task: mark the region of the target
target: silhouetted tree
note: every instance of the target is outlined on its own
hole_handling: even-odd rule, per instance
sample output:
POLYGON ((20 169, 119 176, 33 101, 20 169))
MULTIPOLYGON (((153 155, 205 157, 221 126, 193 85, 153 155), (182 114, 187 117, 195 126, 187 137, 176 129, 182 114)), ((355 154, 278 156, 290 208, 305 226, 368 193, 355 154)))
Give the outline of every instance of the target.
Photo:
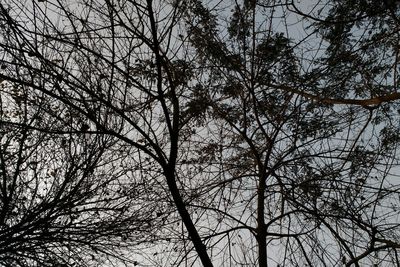
POLYGON ((5 235, 10 227, 14 242, 0 244, 5 249, 4 264, 54 264, 56 260, 68 266, 74 263, 90 266, 107 259, 134 265, 145 263, 155 265, 189 266, 201 262, 204 266, 221 265, 281 266, 398 265, 399 226, 396 220, 399 213, 399 185, 396 181, 398 130, 398 51, 399 5, 394 1, 318 1, 305 5, 290 1, 235 1, 229 2, 125 0, 19 2, 10 0, 0 4, 0 40, 2 92, 2 153, 1 214, 5 235), (15 206, 21 211, 15 216, 15 206))
POLYGON ((208 6, 199 1, 193 3, 186 15, 188 38, 197 53, 197 68, 202 70, 193 89, 193 105, 201 109, 200 118, 206 117, 207 133, 203 133, 209 140, 199 150, 200 157, 194 161, 205 166, 201 173, 213 173, 214 179, 209 185, 212 198, 206 195, 202 202, 193 205, 204 210, 203 220, 218 225, 217 231, 210 233, 209 238, 220 245, 210 246, 230 260, 230 265, 245 264, 264 266, 275 261, 279 266, 317 266, 399 264, 397 256, 399 228, 397 221, 398 211, 398 184, 393 173, 398 163, 396 153, 398 138, 398 103, 391 102, 400 98, 397 91, 398 75, 398 36, 394 33, 398 27, 398 4, 360 1, 339 1, 331 6, 320 4, 311 8, 284 1, 243 1, 228 6, 226 11, 224 5, 208 6), (306 27, 299 33, 290 24, 291 15, 303 22, 306 27), (234 248, 232 244, 248 248, 243 250, 234 248))
POLYGON ((3 82, 1 88, 0 116, 2 121, 0 136, 1 140, 0 159, 0 198, 1 202, 0 217, 0 266, 87 266, 117 262, 124 263, 135 262, 126 255, 134 245, 151 241, 146 233, 149 229, 148 222, 157 221, 151 201, 140 201, 140 197, 144 194, 139 177, 134 173, 126 173, 126 169, 119 165, 124 161, 128 161, 131 168, 140 164, 129 159, 129 150, 120 148, 112 138, 106 135, 86 134, 81 130, 82 126, 73 121, 81 119, 78 114, 73 115, 67 120, 62 120, 59 116, 67 111, 45 96, 31 95, 29 87, 14 85, 3 82))

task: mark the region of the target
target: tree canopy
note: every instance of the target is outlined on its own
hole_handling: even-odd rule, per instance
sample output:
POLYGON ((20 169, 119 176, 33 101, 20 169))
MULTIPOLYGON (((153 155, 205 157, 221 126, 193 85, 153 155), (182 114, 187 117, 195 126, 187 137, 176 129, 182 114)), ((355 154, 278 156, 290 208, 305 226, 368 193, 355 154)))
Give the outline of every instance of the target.
POLYGON ((20 1, 4 0, 0 7, 0 266, 362 266, 399 266, 400 230, 400 184, 398 180, 398 146, 400 141, 399 72, 399 50, 400 6, 397 1, 348 0, 334 1, 245 0, 241 1, 75 0, 20 1))

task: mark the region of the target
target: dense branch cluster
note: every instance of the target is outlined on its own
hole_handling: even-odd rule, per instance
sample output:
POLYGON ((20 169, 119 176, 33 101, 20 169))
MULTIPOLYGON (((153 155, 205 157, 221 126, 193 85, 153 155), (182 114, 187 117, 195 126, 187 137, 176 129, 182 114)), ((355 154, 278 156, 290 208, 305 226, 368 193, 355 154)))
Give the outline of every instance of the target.
POLYGON ((0 4, 0 266, 353 266, 399 266, 400 232, 400 184, 397 177, 400 136, 399 77, 399 51, 400 5, 395 1, 350 0, 332 1, 249 0, 235 1, 81 0, 29 1, 4 0, 0 4))

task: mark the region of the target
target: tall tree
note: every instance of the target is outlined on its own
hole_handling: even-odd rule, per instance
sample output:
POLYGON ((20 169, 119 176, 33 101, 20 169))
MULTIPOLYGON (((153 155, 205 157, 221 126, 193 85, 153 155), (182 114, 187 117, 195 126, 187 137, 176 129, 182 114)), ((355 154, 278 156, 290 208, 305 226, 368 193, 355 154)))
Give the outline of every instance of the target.
MULTIPOLYGON (((2 171, 2 218, 14 221, 12 201, 23 207, 32 202, 32 183, 50 197, 33 203, 48 203, 39 224, 29 217, 21 221, 34 224, 41 234, 39 240, 17 239, 12 256, 20 265, 29 264, 35 254, 39 264, 53 264, 44 261, 43 250, 62 259, 67 266, 76 263, 91 265, 90 255, 114 255, 123 261, 125 252, 144 251, 140 259, 154 265, 188 266, 193 264, 241 266, 355 265, 398 265, 399 227, 397 222, 399 185, 396 181, 398 130, 398 49, 399 5, 394 1, 317 1, 307 6, 291 1, 256 1, 250 0, 226 2, 129 0, 20 2, 9 0, 0 4, 0 40, 2 92, 9 98, 2 100, 2 107, 14 106, 17 111, 2 112, 1 124, 7 131, 4 135, 4 151, 1 165, 12 169, 2 171), (64 194, 77 213, 84 206, 80 221, 93 215, 108 227, 89 224, 99 230, 97 237, 90 228, 75 235, 76 247, 56 241, 46 243, 48 214, 69 214, 59 204, 64 194), (67 257, 65 251, 80 252, 78 244, 87 241, 87 236, 94 236, 81 259, 67 257), (90 213, 90 200, 100 204, 100 216, 90 213), (55 172, 48 190, 46 175, 55 172), (118 235, 122 246, 114 244, 118 235), (29 163, 32 156, 37 164, 29 163), (162 257, 157 260, 159 247, 162 257), (89 180, 94 186, 84 185, 89 180)), ((56 232, 51 237, 64 238, 72 233, 56 232)), ((139 264, 134 255, 128 255, 132 265, 139 264)), ((33 237, 32 233, 18 232, 18 236, 33 237)), ((75 220, 59 219, 66 223, 75 220)))
MULTIPOLYGON (((83 0, 70 3, 66 1, 50 2, 26 2, 22 7, 16 2, 1 3, 0 9, 2 28, 2 36, 1 47, 3 59, 3 69, 2 78, 12 84, 28 87, 29 93, 34 99, 27 100, 29 104, 46 110, 50 117, 61 123, 70 122, 76 131, 71 133, 73 140, 78 135, 93 136, 102 135, 118 139, 120 152, 139 165, 131 164, 126 170, 140 175, 151 186, 145 194, 149 201, 159 201, 159 206, 155 209, 157 217, 164 217, 169 214, 162 203, 168 206, 173 202, 202 263, 206 266, 212 266, 210 258, 187 209, 179 187, 179 177, 175 167, 178 159, 178 147, 181 128, 180 119, 180 103, 178 98, 184 78, 178 76, 185 68, 176 58, 180 48, 173 36, 176 32, 175 26, 180 15, 176 6, 161 2, 145 1, 102 1, 96 2, 83 0), (34 98, 44 95, 62 112, 51 112, 34 98), (163 198, 164 187, 168 188, 169 197, 163 198)), ((54 135, 65 133, 54 125, 49 126, 50 130, 41 126, 35 127, 36 131, 51 131, 54 135)))
POLYGON ((267 267, 269 261, 282 265, 346 265, 399 264, 397 257, 398 216, 398 185, 392 173, 397 164, 396 150, 398 139, 394 125, 398 125, 397 99, 398 67, 398 38, 393 29, 398 28, 398 5, 394 3, 380 3, 360 1, 339 1, 331 5, 317 4, 308 10, 291 2, 273 1, 237 1, 226 8, 222 5, 208 6, 196 1, 187 13, 188 38, 198 53, 198 65, 203 71, 197 90, 198 104, 203 103, 201 116, 211 117, 208 136, 215 137, 213 144, 206 144, 210 154, 218 157, 207 169, 221 180, 210 184, 211 189, 218 185, 214 199, 219 199, 217 206, 197 205, 207 210, 205 218, 210 217, 220 226, 219 231, 210 235, 220 242, 225 239, 225 252, 233 262, 267 267), (254 255, 250 256, 247 250, 237 256, 238 250, 231 247, 234 238, 245 247, 255 243, 254 255), (290 25, 290 19, 298 19, 307 26, 299 31, 290 25), (251 236, 244 242, 242 236, 251 236))

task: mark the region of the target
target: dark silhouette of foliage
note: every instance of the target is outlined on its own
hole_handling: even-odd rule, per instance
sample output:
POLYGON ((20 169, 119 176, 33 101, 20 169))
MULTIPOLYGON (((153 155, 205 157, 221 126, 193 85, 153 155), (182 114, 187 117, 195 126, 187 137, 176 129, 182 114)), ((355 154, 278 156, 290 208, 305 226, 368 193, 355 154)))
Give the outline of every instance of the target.
POLYGON ((6 0, 0 4, 0 74, 1 84, 0 129, 1 139, 0 162, 0 266, 167 266, 399 266, 399 184, 397 180, 399 132, 398 77, 400 6, 396 1, 316 1, 305 4, 298 1, 174 1, 130 0, 25 1, 6 0))

